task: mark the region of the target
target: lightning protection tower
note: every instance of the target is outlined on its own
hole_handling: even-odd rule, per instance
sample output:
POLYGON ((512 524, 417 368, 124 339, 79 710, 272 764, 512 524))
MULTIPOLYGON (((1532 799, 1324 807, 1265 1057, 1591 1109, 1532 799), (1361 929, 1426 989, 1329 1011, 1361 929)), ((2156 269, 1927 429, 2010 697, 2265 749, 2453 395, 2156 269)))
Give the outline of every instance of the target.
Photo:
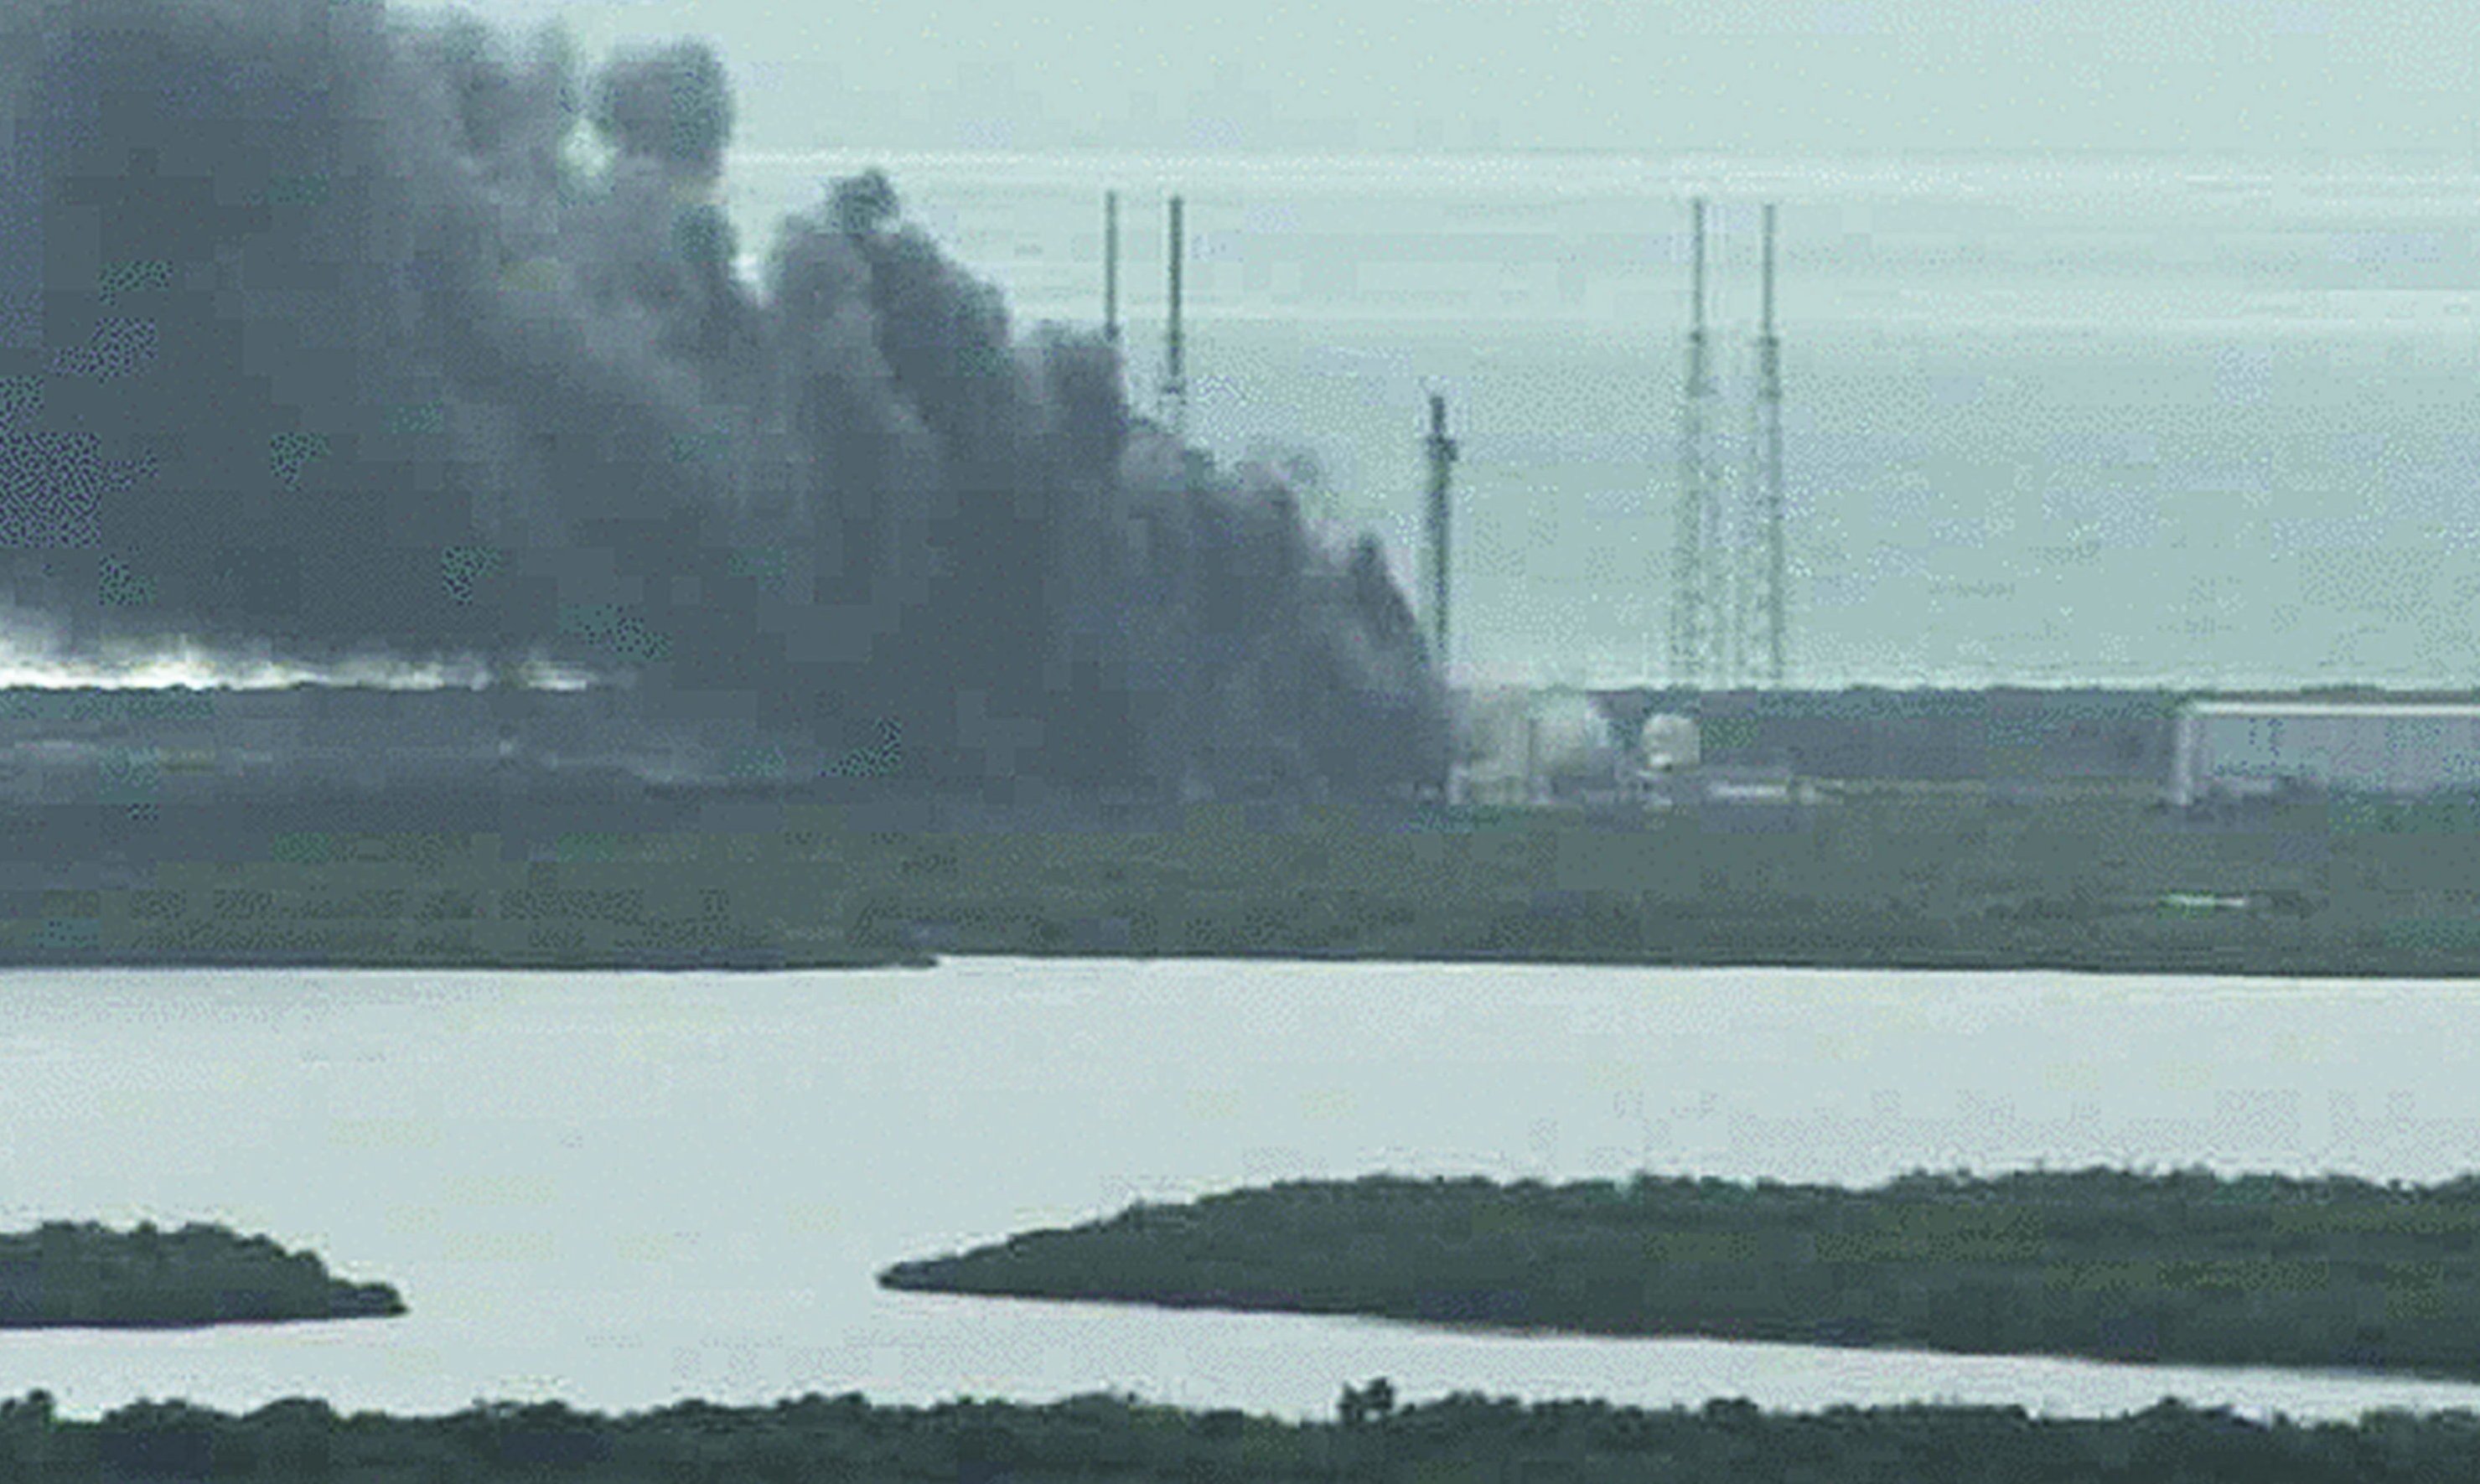
POLYGON ((1679 466, 1669 637, 1671 683, 1693 688, 1707 678, 1712 665, 1716 610, 1712 590, 1726 565, 1718 560, 1720 513, 1715 494, 1708 426, 1714 392, 1705 313, 1705 249, 1706 201, 1701 196, 1692 202, 1692 315, 1681 411, 1679 466))
POLYGON ((1449 631, 1450 511, 1452 469, 1459 453, 1457 443, 1448 436, 1446 403, 1443 396, 1433 394, 1430 398, 1431 428, 1426 443, 1430 473, 1427 507, 1426 560, 1433 661, 1443 680, 1448 674, 1449 631))
POLYGON ((1184 370, 1182 328, 1182 280, 1184 244, 1182 197, 1174 194, 1169 200, 1169 304, 1166 374, 1162 390, 1162 418, 1175 438, 1184 443, 1187 420, 1187 387, 1184 370))
POLYGON ((1778 689, 1785 683, 1788 648, 1786 519, 1783 487, 1781 411, 1780 345, 1774 322, 1774 283, 1776 207, 1768 203, 1763 212, 1762 326, 1756 342, 1757 378, 1752 447, 1751 509, 1748 513, 1750 533, 1762 533, 1762 543, 1751 554, 1752 618, 1757 625, 1768 682, 1778 689))

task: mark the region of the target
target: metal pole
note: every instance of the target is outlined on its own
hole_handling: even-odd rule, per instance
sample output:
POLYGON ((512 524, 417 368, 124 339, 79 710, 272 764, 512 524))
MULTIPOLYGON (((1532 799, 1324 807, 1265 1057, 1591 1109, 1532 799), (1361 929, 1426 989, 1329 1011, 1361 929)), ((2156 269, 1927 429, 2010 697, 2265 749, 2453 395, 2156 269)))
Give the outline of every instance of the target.
POLYGON ((1115 190, 1105 194, 1104 310, 1106 342, 1116 349, 1121 340, 1118 300, 1119 256, 1119 195, 1115 190))

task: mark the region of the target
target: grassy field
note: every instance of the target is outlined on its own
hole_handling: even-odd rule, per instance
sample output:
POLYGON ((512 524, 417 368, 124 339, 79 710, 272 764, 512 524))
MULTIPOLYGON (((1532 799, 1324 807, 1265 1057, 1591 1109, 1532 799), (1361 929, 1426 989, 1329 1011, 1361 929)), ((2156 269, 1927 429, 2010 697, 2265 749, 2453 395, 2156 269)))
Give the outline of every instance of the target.
POLYGON ((671 966, 887 963, 937 953, 1293 957, 2083 969, 2278 975, 2465 975, 2480 970, 2480 830, 2458 809, 2297 800, 2219 824, 2177 817, 2131 785, 2061 786, 2026 798, 1972 785, 1847 786, 1812 810, 1740 806, 1617 818, 1547 810, 1290 810, 1215 805, 1108 827, 887 820, 818 799, 530 806, 516 819, 444 805, 368 819, 306 805, 213 824, 86 825, 108 844, 96 871, 63 873, 43 845, 81 829, 26 813, 0 824, 0 860, 22 859, 0 893, 0 954, 19 961, 287 961, 671 966))

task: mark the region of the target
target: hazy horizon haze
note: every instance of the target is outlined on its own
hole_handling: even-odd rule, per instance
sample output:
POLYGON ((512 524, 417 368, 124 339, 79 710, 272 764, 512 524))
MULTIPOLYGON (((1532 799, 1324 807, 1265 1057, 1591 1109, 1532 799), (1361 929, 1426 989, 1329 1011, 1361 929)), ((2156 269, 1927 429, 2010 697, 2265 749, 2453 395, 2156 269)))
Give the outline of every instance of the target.
POLYGON ((1974 151, 2480 156, 2480 31, 2464 12, 2423 0, 2381 7, 2202 0, 2166 8, 2127 0, 2046 6, 1933 0, 1900 6, 1865 0, 1729 0, 1702 5, 1473 1, 1451 8, 1390 0, 1326 8, 1284 0, 1256 8, 1076 4, 1020 9, 960 0, 793 12, 755 0, 422 0, 517 28, 558 19, 591 57, 626 40, 698 34, 717 45, 739 91, 742 147, 756 149, 1406 151, 1562 151, 1890 154, 1974 151))

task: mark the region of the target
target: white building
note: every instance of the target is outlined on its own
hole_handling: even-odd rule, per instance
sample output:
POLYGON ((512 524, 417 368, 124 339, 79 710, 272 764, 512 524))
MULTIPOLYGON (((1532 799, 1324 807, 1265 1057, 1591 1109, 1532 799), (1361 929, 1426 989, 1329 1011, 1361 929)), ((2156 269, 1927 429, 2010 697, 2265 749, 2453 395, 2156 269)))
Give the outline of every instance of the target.
POLYGON ((2170 791, 2172 804, 2182 808, 2211 798, 2260 796, 2292 786, 2413 795, 2449 788, 2480 787, 2480 704, 2204 701, 2189 704, 2178 717, 2170 791))

